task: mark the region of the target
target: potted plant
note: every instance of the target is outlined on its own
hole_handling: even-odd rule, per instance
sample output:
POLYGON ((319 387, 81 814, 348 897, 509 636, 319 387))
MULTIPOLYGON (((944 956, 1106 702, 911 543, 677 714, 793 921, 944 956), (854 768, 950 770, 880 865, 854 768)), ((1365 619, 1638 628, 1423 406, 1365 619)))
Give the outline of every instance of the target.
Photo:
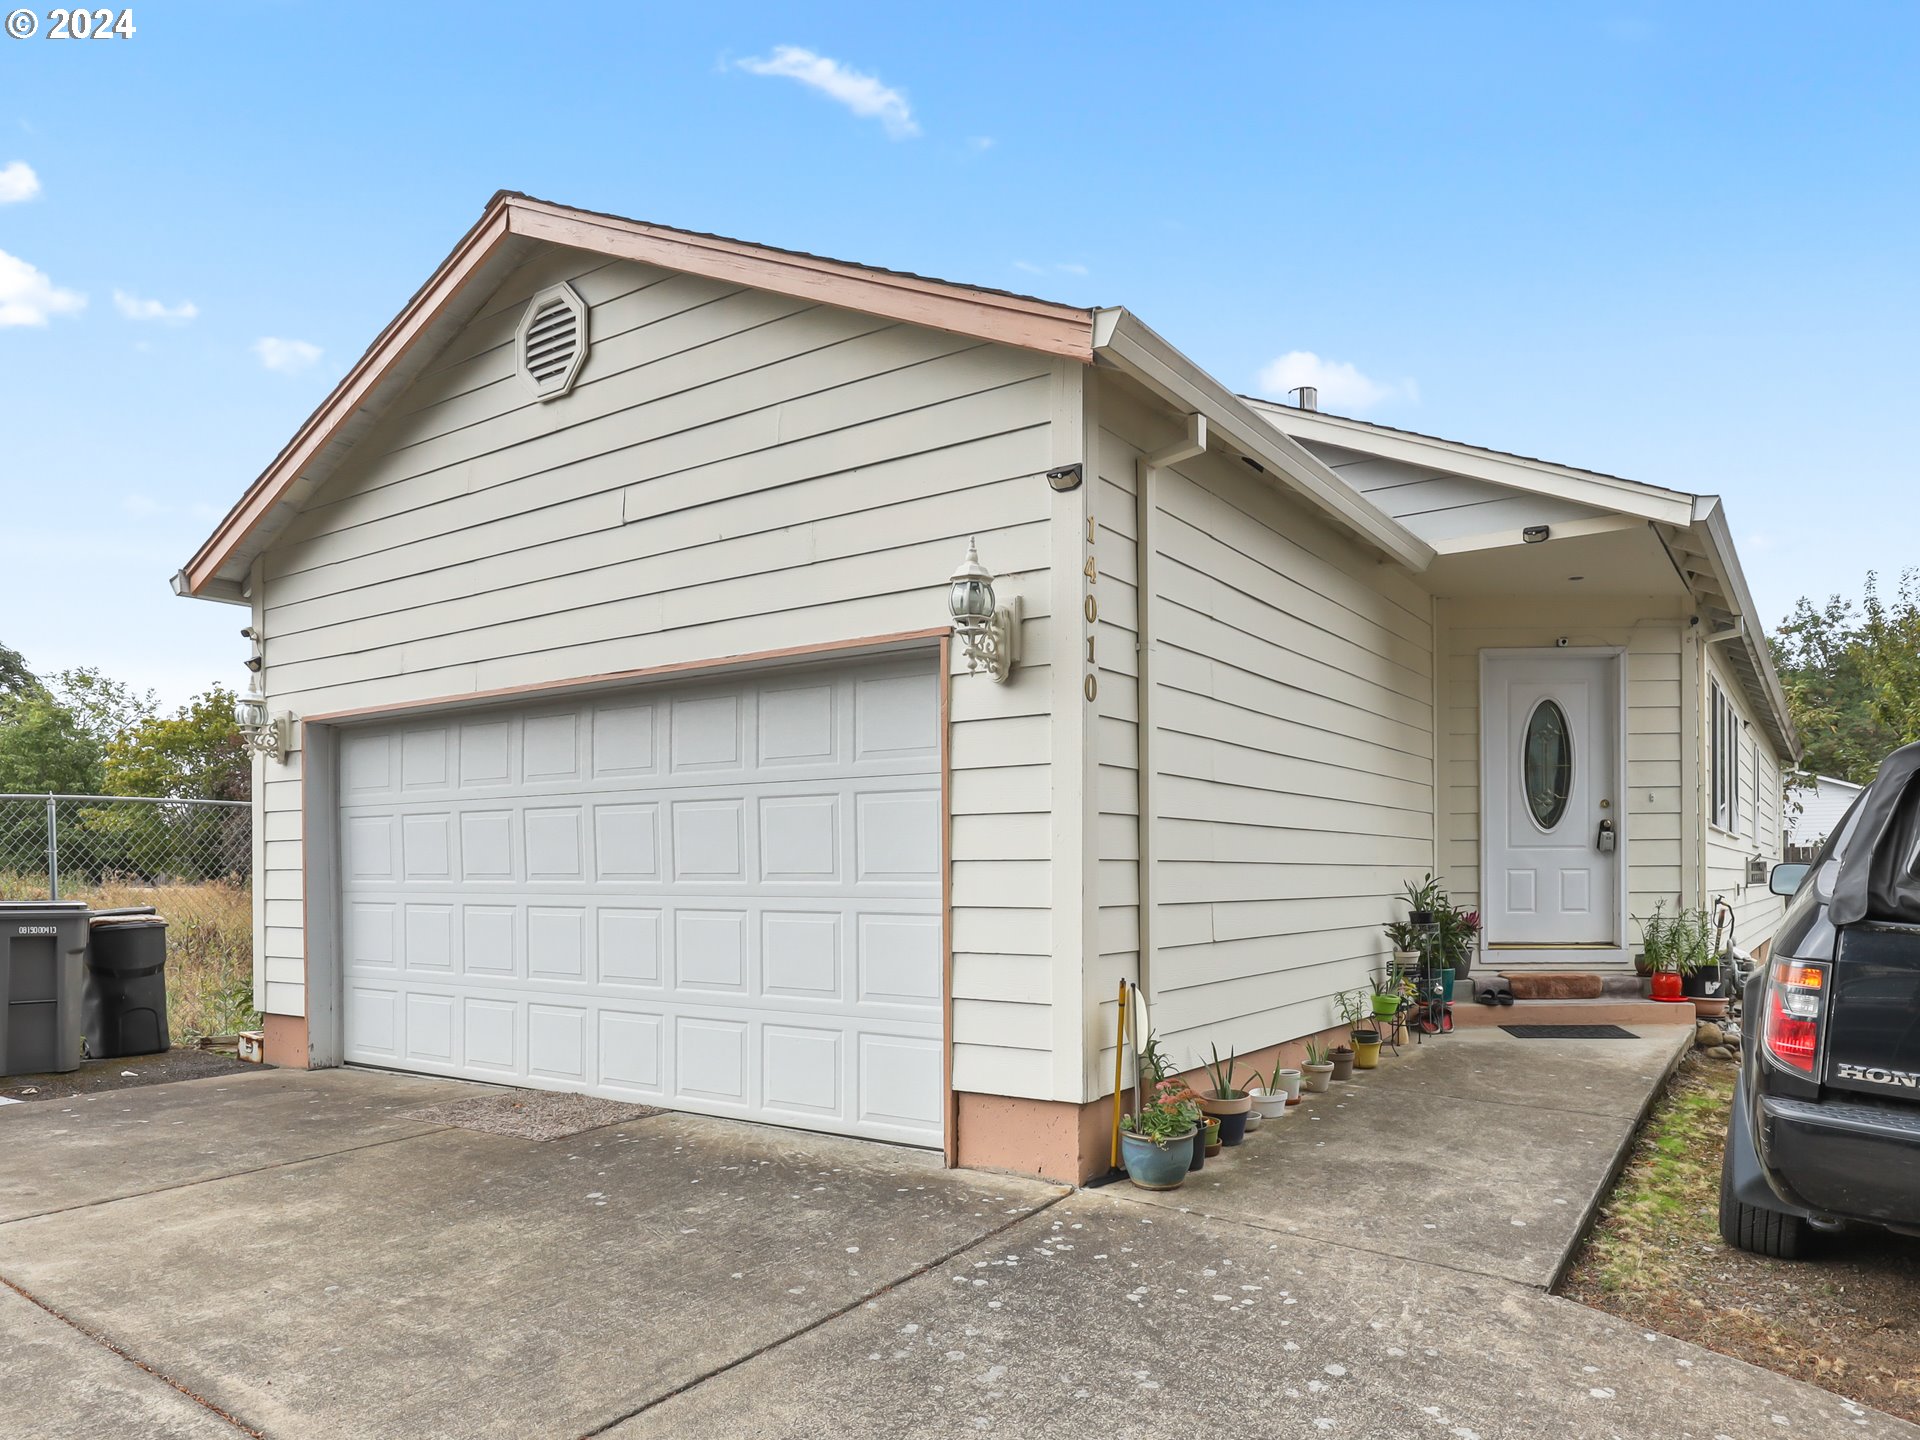
POLYGON ((1379 1030, 1371 1028, 1357 1028, 1351 1033, 1354 1052, 1353 1065, 1357 1069, 1370 1070, 1378 1067, 1382 1036, 1379 1030))
POLYGON ((1377 1020, 1392 1020, 1398 1013, 1404 1000, 1401 968, 1397 964, 1390 964, 1385 976, 1371 976, 1372 996, 1372 1015, 1377 1020))
POLYGON ((1221 1144, 1231 1147, 1243 1143, 1247 1117, 1251 1110, 1251 1096, 1233 1085, 1233 1074, 1238 1052, 1232 1051, 1223 1063, 1215 1046, 1211 1048, 1212 1060, 1205 1065, 1212 1093, 1202 1093, 1197 1097, 1202 1110, 1208 1117, 1220 1119, 1221 1125, 1221 1144))
POLYGON ((1328 1048, 1317 1040, 1309 1040, 1306 1045, 1306 1058, 1303 1067, 1303 1090, 1312 1093, 1326 1093, 1335 1070, 1328 1048))
POLYGON ((1288 1106, 1299 1104, 1303 1078, 1300 1070, 1290 1067, 1281 1067, 1276 1064, 1273 1074, 1277 1086, 1285 1091, 1288 1106))
POLYGON ((1334 998, 1335 1006, 1348 1030, 1348 1042, 1332 1048, 1329 1058, 1334 1067, 1331 1079, 1336 1082, 1350 1082, 1356 1062, 1356 1056, 1353 1046, 1353 1036, 1362 1027, 1367 1011, 1366 1001, 1367 991, 1356 989, 1337 993, 1334 998))
POLYGON ((1122 1156, 1130 1181, 1138 1187, 1153 1190, 1169 1190, 1184 1184, 1192 1158, 1194 1137, 1200 1113, 1193 1100, 1178 1098, 1179 1082, 1170 1080, 1159 1082, 1154 1097, 1136 1113, 1122 1116, 1122 1156))
POLYGON ((1405 968, 1416 967, 1422 962, 1423 929, 1410 920, 1396 920, 1387 923, 1383 928, 1393 950, 1394 962, 1405 968))
POLYGON ((1282 1072, 1277 1069, 1264 1080, 1257 1074, 1251 1077, 1248 1088, 1253 1108, 1248 1129, 1253 1129, 1253 1121, 1283 1117, 1291 1102, 1285 1085, 1281 1078, 1282 1072))
POLYGON ((1665 916, 1664 901, 1658 903, 1652 916, 1637 920, 1643 935, 1643 955, 1651 977, 1652 999, 1673 1003, 1684 1003, 1684 978, 1695 971, 1707 958, 1708 942, 1703 912, 1682 910, 1673 917, 1665 916))
POLYGON ((1211 1158, 1219 1156, 1222 1147, 1221 1130, 1221 1123, 1218 1118, 1206 1117, 1200 1133, 1204 1136, 1204 1153, 1206 1157, 1211 1158))

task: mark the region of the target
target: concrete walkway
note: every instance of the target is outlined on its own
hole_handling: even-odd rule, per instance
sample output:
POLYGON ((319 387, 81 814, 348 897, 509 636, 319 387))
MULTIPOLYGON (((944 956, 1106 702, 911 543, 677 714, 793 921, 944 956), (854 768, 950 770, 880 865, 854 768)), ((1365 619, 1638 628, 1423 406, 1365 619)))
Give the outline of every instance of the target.
POLYGON ((1798 1383, 1641 1331, 1543 1292, 1666 1060, 1667 1043, 1521 1042, 1494 1035, 1436 1042, 1269 1128, 1185 1190, 1154 1198, 1125 1186, 1087 1193, 940 1167, 922 1153, 670 1114, 541 1143, 422 1124, 406 1114, 474 1087, 367 1072, 271 1073, 0 1109, 0 1328, 8 1385, 0 1435, 573 1437, 718 1436, 1309 1434, 1480 1440, 1509 1436, 1920 1436, 1920 1431, 1798 1383))

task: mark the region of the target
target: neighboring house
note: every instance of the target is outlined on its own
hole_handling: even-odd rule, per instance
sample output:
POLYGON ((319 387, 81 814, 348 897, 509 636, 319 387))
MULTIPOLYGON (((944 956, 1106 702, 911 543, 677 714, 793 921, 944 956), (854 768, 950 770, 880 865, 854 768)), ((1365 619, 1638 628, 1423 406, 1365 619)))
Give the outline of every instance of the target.
POLYGON ((1169 1053, 1188 1065, 1211 1043, 1248 1054, 1332 1029, 1330 997, 1376 971, 1401 884, 1434 869, 1487 913, 1488 966, 1624 967, 1652 905, 1728 896, 1751 945, 1780 913, 1753 863, 1777 855, 1792 734, 1718 501, 1232 395, 1123 309, 1085 310, 501 196, 175 578, 180 593, 250 607, 269 709, 290 719, 285 751, 259 774, 256 994, 278 1064, 359 1062, 599 1094, 944 1149, 952 1160, 1078 1179, 1106 1168, 1117 982, 1138 979, 1169 1053), (1005 684, 969 667, 949 624, 949 576, 972 538, 1017 616, 1018 657, 1005 684))
POLYGON ((1825 776, 1802 776, 1791 779, 1787 794, 1786 847, 1794 858, 1810 860, 1832 833, 1863 789, 1863 785, 1825 776))

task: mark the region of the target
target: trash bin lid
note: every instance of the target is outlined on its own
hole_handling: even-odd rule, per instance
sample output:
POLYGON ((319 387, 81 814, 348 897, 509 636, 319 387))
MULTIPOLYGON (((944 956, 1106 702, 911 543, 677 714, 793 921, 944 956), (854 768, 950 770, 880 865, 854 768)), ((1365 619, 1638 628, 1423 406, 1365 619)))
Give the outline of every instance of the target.
POLYGON ((90 918, 90 929, 159 927, 164 928, 167 922, 164 917, 153 914, 141 915, 95 915, 90 918))
POLYGON ((87 903, 82 901, 23 900, 21 901, 0 901, 0 912, 35 911, 55 911, 65 913, 87 910, 87 903))

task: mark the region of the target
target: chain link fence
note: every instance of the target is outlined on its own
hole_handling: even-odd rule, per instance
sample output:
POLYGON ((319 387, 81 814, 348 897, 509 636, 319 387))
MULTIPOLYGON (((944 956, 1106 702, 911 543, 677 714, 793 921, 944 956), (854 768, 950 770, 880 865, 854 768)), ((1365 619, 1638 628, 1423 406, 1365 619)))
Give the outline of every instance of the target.
POLYGON ((94 796, 0 794, 0 900, 80 900, 98 909, 152 905, 168 923, 168 985, 170 1025, 176 1041, 253 1028, 252 808, 250 802, 94 796))

